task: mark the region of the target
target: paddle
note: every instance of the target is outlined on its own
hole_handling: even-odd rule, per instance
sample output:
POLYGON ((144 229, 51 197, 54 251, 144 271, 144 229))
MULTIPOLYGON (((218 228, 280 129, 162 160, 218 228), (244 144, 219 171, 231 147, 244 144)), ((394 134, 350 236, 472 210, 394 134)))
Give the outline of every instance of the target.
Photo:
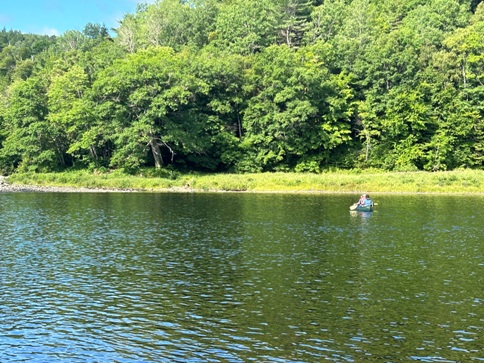
POLYGON ((354 203, 351 207, 350 205, 350 210, 356 210, 358 205, 356 202, 355 205, 354 203))

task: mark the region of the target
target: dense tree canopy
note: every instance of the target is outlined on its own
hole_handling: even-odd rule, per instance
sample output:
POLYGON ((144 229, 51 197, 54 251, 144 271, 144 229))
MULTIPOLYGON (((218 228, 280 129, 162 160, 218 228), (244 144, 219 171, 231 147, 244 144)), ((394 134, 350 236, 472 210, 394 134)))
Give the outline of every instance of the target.
POLYGON ((257 0, 159 0, 152 4, 140 5, 134 14, 126 14, 112 34, 103 25, 87 23, 83 31, 70 30, 57 38, 4 30, 0 31, 0 168, 4 174, 20 170, 46 171, 70 168, 118 168, 133 172, 143 167, 245 172, 286 170, 318 172, 331 167, 348 168, 376 167, 388 170, 447 170, 459 168, 483 168, 484 161, 484 3, 468 0, 257 0))

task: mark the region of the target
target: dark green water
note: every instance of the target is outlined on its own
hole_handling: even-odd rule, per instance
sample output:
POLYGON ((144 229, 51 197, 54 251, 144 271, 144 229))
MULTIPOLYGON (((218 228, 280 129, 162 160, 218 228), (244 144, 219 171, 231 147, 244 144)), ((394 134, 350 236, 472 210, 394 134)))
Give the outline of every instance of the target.
POLYGON ((374 213, 350 213, 348 208, 359 195, 154 194, 66 194, 15 193, 0 195, 0 362, 388 362, 467 362, 484 361, 484 201, 482 197, 444 196, 372 196, 378 204, 374 213))

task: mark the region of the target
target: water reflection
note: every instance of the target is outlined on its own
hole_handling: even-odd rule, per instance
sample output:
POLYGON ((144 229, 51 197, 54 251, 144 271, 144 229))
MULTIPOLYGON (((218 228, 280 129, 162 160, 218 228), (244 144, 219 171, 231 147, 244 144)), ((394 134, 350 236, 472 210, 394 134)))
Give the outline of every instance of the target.
POLYGON ((363 219, 370 218, 373 214, 375 212, 371 211, 350 211, 350 215, 353 217, 359 217, 363 219))
POLYGON ((479 198, 418 196, 412 197, 380 196, 378 211, 348 213, 348 196, 316 196, 197 194, 10 194, 1 196, 1 237, 0 358, 1 362, 95 362, 321 362, 404 362, 408 361, 455 362, 483 360, 483 291, 481 278, 484 265, 483 229, 479 198))

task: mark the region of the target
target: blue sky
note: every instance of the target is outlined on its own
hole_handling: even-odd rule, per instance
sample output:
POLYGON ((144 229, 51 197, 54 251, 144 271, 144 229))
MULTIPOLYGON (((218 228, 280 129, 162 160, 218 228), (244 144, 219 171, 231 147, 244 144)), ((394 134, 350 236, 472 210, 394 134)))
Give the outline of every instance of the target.
POLYGON ((13 30, 17 30, 23 33, 29 33, 51 35, 61 35, 68 30, 77 30, 82 31, 87 23, 93 23, 104 24, 108 29, 119 26, 117 20, 121 20, 126 13, 135 13, 136 9, 137 3, 153 3, 155 0, 2 0, 0 7, 0 29, 13 30))

